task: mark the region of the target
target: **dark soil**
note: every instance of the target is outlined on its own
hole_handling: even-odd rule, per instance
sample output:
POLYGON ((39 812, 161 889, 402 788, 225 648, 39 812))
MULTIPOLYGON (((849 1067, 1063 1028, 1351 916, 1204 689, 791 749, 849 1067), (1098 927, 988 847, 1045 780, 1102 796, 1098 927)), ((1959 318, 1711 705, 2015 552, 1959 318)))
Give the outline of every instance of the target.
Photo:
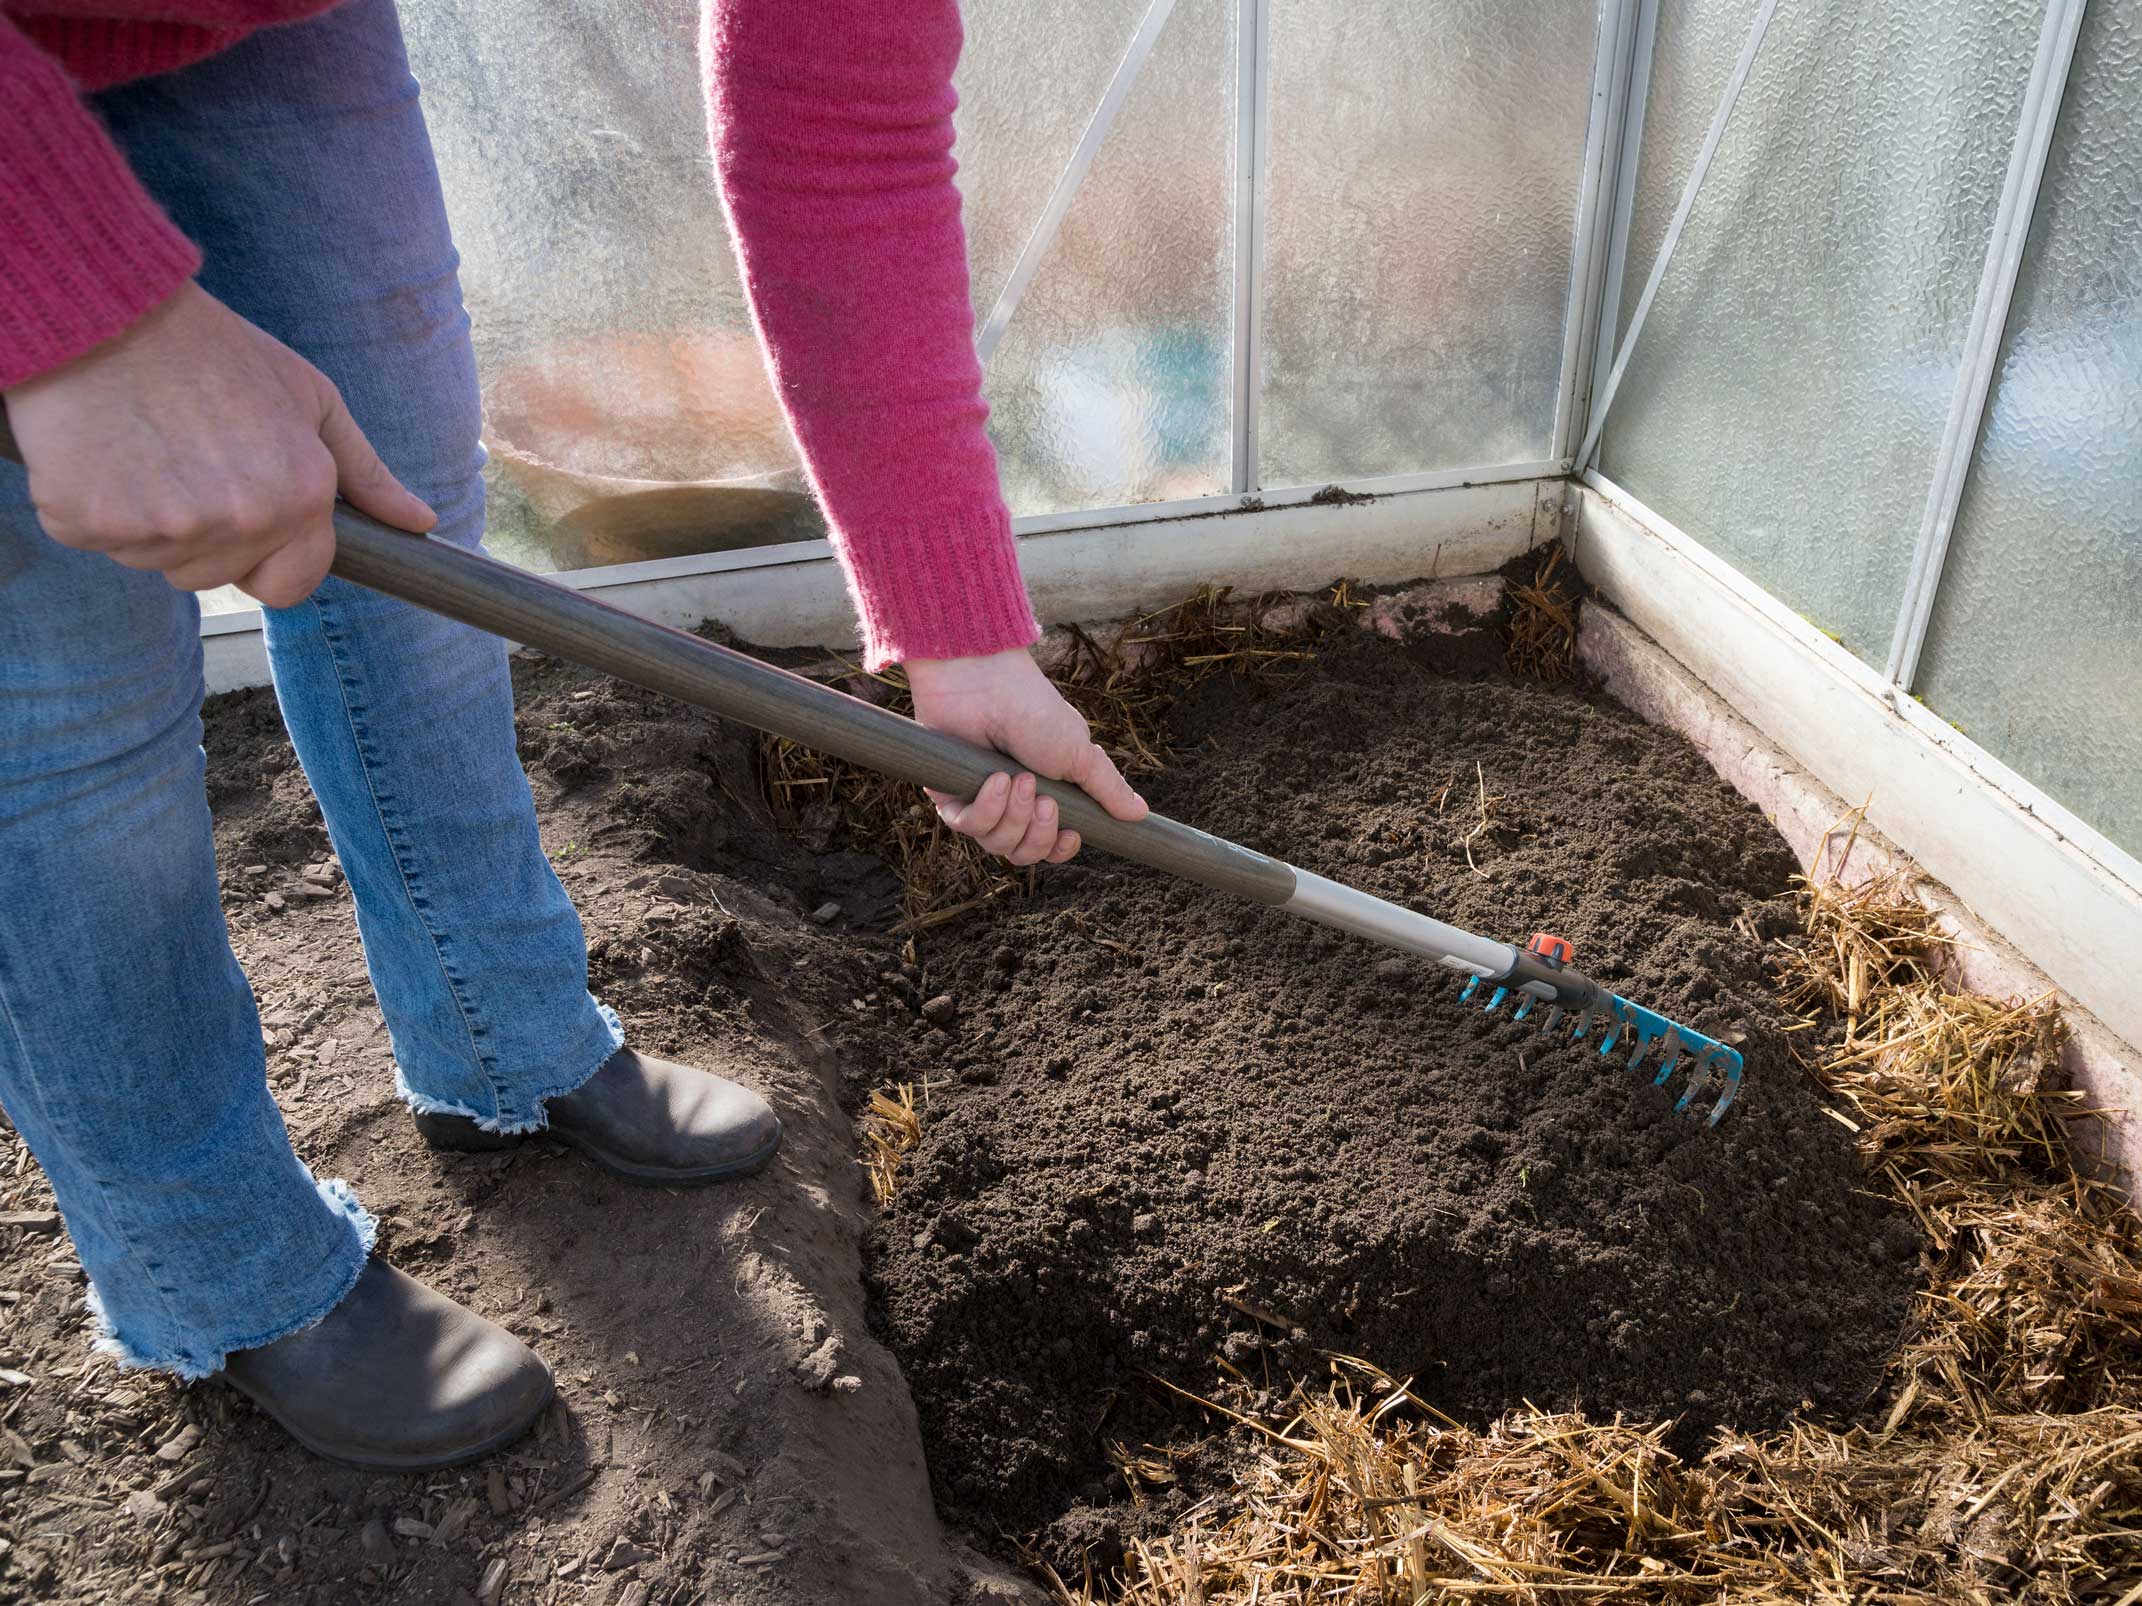
MULTIPOLYGON (((1765 824, 1680 743, 1592 696, 1507 680, 1481 630, 1399 641, 1330 628, 1317 667, 1285 686, 1211 679, 1175 709, 1176 761, 1144 789, 1166 811, 1500 937, 1558 930, 1600 980, 1700 1025, 1746 1030, 1747 1090, 1722 1127, 1706 1133, 1639 1077, 1458 1004, 1443 972, 1098 858, 1040 875, 1035 894, 922 935, 918 965, 891 934, 896 884, 825 809, 779 831, 759 798, 751 738, 708 717, 553 662, 516 660, 522 741, 550 854, 588 923, 595 982, 640 1046, 743 1079, 773 1099, 789 1135, 775 1167, 748 1183, 687 1193, 628 1188, 547 1143, 492 1157, 427 1153, 398 1103, 344 888, 316 871, 329 843, 266 692, 217 700, 208 713, 209 782, 233 941, 262 1002, 270 1075, 299 1153, 323 1176, 346 1176, 382 1219, 383 1253, 536 1343, 559 1375, 561 1401, 539 1431, 487 1464, 426 1476, 378 1476, 319 1463, 228 1391, 121 1373, 88 1354, 79 1270, 18 1136, 0 1134, 0 1599, 466 1603, 501 1562, 507 1602, 959 1603, 1017 1598, 1015 1585, 943 1539, 929 1496, 990 1540, 1035 1532, 1062 1563, 1095 1559, 1226 1471, 1220 1446, 1185 1455, 1136 1516, 1108 1446, 1193 1443, 1214 1424, 1150 1382, 1281 1389, 1337 1349, 1407 1374, 1448 1410, 1479 1418, 1525 1399, 1761 1428, 1797 1407, 1847 1413, 1870 1391, 1912 1283, 1907 1226, 1858 1187, 1846 1131, 1825 1116, 1785 1053, 1759 950, 1786 922, 1790 860, 1765 824), (937 1082, 903 1196, 873 1230, 850 1115, 863 1094, 891 1078, 937 1082), (865 1318, 864 1235, 872 1231, 876 1328, 865 1318)), ((1381 598, 1378 629, 1450 621, 1381 598)))
POLYGON ((1894 1207, 1862 1191, 1850 1139, 1790 1060, 1762 948, 1791 926, 1792 859, 1769 825, 1683 743, 1591 693, 1518 681, 1446 637, 1405 645, 1347 628, 1325 634, 1316 669, 1283 686, 1213 678, 1175 707, 1176 760, 1143 788, 1157 809, 1475 930, 1516 941, 1544 928, 1575 942, 1579 967, 1616 990, 1711 1033, 1744 1033, 1745 1090, 1718 1128, 1678 1115, 1650 1078, 1459 1001, 1450 973, 1142 870, 1098 858, 1045 875, 1034 898, 1002 901, 924 943, 929 987, 955 1000, 951 1022, 887 1048, 910 1079, 939 1081, 898 1203, 873 1234, 871 1276, 881 1327, 915 1391, 939 1500, 982 1533, 1030 1535, 1066 1574, 1113 1565, 1124 1536, 1196 1498, 1199 1456, 1135 1510, 1108 1447, 1187 1444, 1217 1424, 1151 1380, 1203 1392, 1236 1381, 1271 1390, 1322 1371, 1320 1351, 1357 1355, 1405 1377, 1442 1409, 1475 1422, 1522 1403, 1677 1421, 1684 1448, 1722 1425, 1762 1430, 1802 1407, 1842 1416, 1868 1403, 1917 1280, 1915 1233, 1894 1207))

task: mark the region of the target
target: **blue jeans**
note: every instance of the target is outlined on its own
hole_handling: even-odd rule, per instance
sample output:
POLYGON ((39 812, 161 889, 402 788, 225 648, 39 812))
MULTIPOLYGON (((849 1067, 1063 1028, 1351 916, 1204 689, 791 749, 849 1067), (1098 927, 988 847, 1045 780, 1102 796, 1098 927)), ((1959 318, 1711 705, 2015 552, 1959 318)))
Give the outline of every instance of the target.
MULTIPOLYGON (((161 580, 54 544, 39 530, 19 468, 0 463, 0 1098, 50 1179, 88 1276, 105 1347, 126 1361, 194 1377, 319 1319, 351 1288, 370 1248, 371 1222, 342 1181, 317 1182, 294 1154, 266 1083, 261 1026, 221 916, 201 746, 203 677, 197 602, 161 580)), ((459 1112, 502 1132, 541 1127, 545 1099, 577 1088, 623 1043, 616 1017, 589 997, 581 924, 544 855, 516 746, 506 650, 497 640, 330 578, 306 603, 267 614, 267 643, 280 707, 350 883, 371 979, 391 1034, 399 1087, 417 1109, 459 1112)), ((435 538, 475 545, 483 524, 478 385, 437 176, 391 0, 356 0, 318 20, 265 30, 199 66, 96 96, 96 105, 150 190, 204 251, 203 287, 325 371, 393 472, 441 514, 435 538)))

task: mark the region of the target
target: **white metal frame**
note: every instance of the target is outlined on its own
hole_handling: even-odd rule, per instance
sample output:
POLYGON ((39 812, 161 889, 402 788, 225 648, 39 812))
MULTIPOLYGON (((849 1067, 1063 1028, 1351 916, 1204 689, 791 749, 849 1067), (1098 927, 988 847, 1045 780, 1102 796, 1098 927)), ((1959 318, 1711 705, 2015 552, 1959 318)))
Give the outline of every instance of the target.
MULTIPOLYGON (((1090 513, 1082 524, 1055 526, 1022 542, 1022 570, 1039 615, 1052 620, 1118 617, 1178 599, 1199 584, 1220 578, 1248 589, 1313 589, 1343 575, 1374 582, 1485 574, 1559 530, 1566 483, 1556 464, 1543 462, 1476 474, 1435 474, 1354 482, 1341 489, 1366 495, 1346 500, 1305 488, 1273 493, 1252 510, 1231 496, 1090 513)), ((802 542, 757 551, 643 562, 560 574, 557 581, 663 623, 688 626, 716 616, 749 639, 774 647, 852 641, 855 619, 841 574, 824 542, 802 542)), ((256 614, 218 616, 204 632, 207 686, 212 693, 266 682, 264 644, 256 614)))
POLYGON ((2011 305, 2046 163, 2057 126, 2087 0, 2049 0, 1966 339, 1965 346, 1885 671, 1893 685, 1892 702, 1902 702, 1914 683, 1956 518, 1975 453, 2004 338, 2011 305))
POLYGON ((1568 462, 1572 456, 1572 442, 1587 412, 1615 228, 1624 214, 1619 210, 1625 121, 1631 106, 1632 71, 1643 12, 1655 8, 1655 0, 1601 0, 1588 126, 1575 218, 1568 303, 1565 315, 1561 373, 1550 455, 1568 462))
MULTIPOLYGON (((1620 83, 1620 140, 1614 167, 1604 260, 1595 315, 1596 330, 1589 379, 1611 370, 1615 354, 1631 232, 1641 164, 1642 139, 1654 60, 1659 0, 1636 0, 1635 26, 1625 73, 1620 83)), ((1583 416, 1588 424, 1593 408, 1593 393, 1587 389, 1583 416)))
POLYGON ((1232 461, 1230 482, 1235 495, 1247 495, 1257 489, 1262 372, 1269 137, 1269 0, 1237 0, 1233 327, 1232 461))

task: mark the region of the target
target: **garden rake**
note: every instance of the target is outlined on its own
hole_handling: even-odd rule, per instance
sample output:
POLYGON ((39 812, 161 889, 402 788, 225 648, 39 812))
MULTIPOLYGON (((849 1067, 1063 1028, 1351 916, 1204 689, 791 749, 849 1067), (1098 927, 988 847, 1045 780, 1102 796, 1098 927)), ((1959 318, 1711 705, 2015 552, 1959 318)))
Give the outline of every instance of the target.
MULTIPOLYGON (((645 619, 478 553, 392 528, 338 502, 334 575, 450 618, 685 701, 887 775, 953 795, 972 796, 992 773, 1022 770, 1012 759, 696 636, 645 619)), ((1706 1121, 1715 1126, 1738 1093, 1744 1065, 1736 1049, 1614 994, 1571 967, 1571 944, 1542 932, 1522 948, 1487 939, 1154 813, 1132 824, 1117 820, 1071 784, 1037 777, 1038 791, 1056 800, 1062 824, 1093 847, 1405 952, 1422 955, 1464 976, 1460 997, 1555 1035, 1597 1042, 1602 1057, 1623 1049, 1627 1069, 1655 1063, 1654 1085, 1665 1086, 1685 1064, 1688 1080, 1674 1108, 1685 1112, 1719 1082, 1706 1121)), ((0 412, 0 453, 21 460, 0 412)))

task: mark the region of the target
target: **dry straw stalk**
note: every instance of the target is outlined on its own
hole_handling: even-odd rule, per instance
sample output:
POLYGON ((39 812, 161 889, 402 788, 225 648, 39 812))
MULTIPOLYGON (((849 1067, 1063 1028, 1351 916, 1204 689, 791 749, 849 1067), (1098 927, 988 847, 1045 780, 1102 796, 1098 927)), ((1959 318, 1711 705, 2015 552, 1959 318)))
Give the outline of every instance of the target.
POLYGON ((919 1085, 901 1081, 873 1091, 862 1120, 863 1164, 879 1208, 889 1207, 898 1192, 901 1166, 922 1137, 922 1116, 931 1092, 942 1083, 926 1080, 919 1085))
POLYGON ((1506 627, 1506 661, 1511 671, 1556 684, 1574 679, 1577 632, 1578 585, 1561 542, 1548 544, 1531 581, 1508 586, 1508 623, 1506 627))

